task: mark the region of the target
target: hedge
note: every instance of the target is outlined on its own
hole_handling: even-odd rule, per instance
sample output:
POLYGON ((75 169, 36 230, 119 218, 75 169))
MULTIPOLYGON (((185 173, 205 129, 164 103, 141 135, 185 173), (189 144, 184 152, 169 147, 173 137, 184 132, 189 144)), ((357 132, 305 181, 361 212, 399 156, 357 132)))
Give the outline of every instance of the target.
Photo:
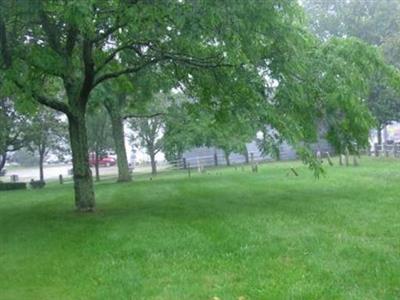
POLYGON ((17 190, 22 190, 27 188, 26 183, 22 182, 15 182, 17 183, 11 182, 0 182, 0 191, 17 190))
POLYGON ((35 189, 39 189, 44 187, 45 186, 45 182, 43 181, 39 181, 41 180, 37 181, 31 180, 30 184, 31 188, 35 189))

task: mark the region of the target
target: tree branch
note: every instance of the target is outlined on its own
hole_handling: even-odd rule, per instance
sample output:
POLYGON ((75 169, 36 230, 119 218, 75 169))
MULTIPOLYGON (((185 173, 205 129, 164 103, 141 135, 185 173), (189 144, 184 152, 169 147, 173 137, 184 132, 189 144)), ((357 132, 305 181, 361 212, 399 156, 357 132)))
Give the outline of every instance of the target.
MULTIPOLYGON (((49 107, 62 112, 66 114, 66 115, 70 115, 70 112, 69 107, 67 104, 60 101, 48 98, 33 91, 30 91, 31 96, 37 101, 42 104, 49 107)), ((22 91, 26 93, 27 92, 23 85, 16 80, 14 78, 14 84, 22 91)))
POLYGON ((11 65, 12 60, 11 57, 9 50, 9 47, 7 37, 6 27, 4 22, 2 18, 0 18, 0 47, 1 55, 3 59, 3 63, 6 68, 9 68, 11 65))
POLYGON ((99 77, 95 81, 93 85, 93 89, 95 87, 102 82, 111 79, 119 77, 119 76, 134 73, 136 73, 148 66, 156 63, 162 60, 158 58, 153 58, 138 66, 127 68, 119 71, 108 73, 105 74, 99 77))
POLYGON ((128 114, 123 117, 124 120, 131 118, 153 118, 159 116, 165 115, 167 114, 163 112, 159 112, 157 113, 146 115, 129 114, 128 114))
POLYGON ((94 88, 93 83, 95 75, 94 67, 93 54, 92 55, 93 43, 88 39, 84 39, 82 53, 84 65, 84 80, 80 93, 81 99, 83 99, 87 102, 89 97, 90 91, 94 88))
POLYGON ((151 43, 150 42, 138 41, 131 41, 114 49, 111 52, 101 64, 95 71, 97 73, 101 70, 110 62, 115 58, 118 53, 124 50, 133 50, 139 57, 143 57, 143 53, 140 51, 140 47, 143 46, 147 46, 151 43))
POLYGON ((44 105, 54 109, 58 111, 60 111, 66 114, 66 115, 70 115, 70 112, 69 107, 67 104, 60 101, 48 98, 42 95, 38 95, 34 94, 32 96, 40 103, 44 105))
POLYGON ((9 152, 13 152, 18 150, 24 147, 25 146, 25 142, 22 138, 21 135, 23 134, 22 130, 20 130, 12 137, 8 136, 6 142, 6 151, 9 152))
POLYGON ((101 64, 95 71, 95 73, 97 73, 103 69, 108 63, 112 61, 119 52, 124 50, 127 49, 131 48, 134 44, 134 42, 132 43, 128 43, 130 44, 123 45, 113 50, 106 58, 101 64))
POLYGON ((128 22, 120 23, 120 25, 117 19, 117 23, 116 25, 109 28, 103 32, 102 33, 98 33, 96 37, 90 41, 94 42, 92 43, 97 43, 105 39, 110 35, 124 26, 128 24, 128 22))
POLYGON ((204 68, 209 68, 230 67, 234 67, 236 65, 223 63, 224 57, 222 54, 218 54, 211 56, 202 58, 200 57, 195 57, 182 53, 164 52, 164 50, 154 46, 155 45, 148 44, 149 48, 161 54, 159 55, 165 59, 169 59, 174 62, 181 63, 197 67, 204 68))
POLYGON ((43 29, 47 36, 50 47, 58 54, 62 54, 61 45, 60 46, 59 36, 56 31, 57 31, 56 25, 52 24, 46 13, 45 13, 43 9, 41 9, 40 12, 40 18, 42 26, 43 29))
POLYGON ((69 27, 67 31, 67 38, 65 48, 67 56, 70 57, 72 56, 72 53, 76 43, 78 33, 78 29, 74 26, 73 25, 69 25, 69 27))
POLYGON ((212 68, 229 67, 233 67, 236 65, 223 63, 223 58, 219 57, 216 61, 212 61, 218 57, 208 58, 199 58, 188 56, 172 54, 173 53, 162 53, 162 56, 167 59, 169 59, 175 62, 201 68, 212 68))

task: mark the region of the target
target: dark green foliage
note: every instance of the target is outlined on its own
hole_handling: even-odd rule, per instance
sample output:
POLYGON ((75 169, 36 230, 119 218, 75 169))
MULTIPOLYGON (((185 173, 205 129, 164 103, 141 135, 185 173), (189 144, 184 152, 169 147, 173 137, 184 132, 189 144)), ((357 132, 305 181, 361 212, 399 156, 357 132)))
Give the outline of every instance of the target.
MULTIPOLYGON (((337 0, 324 1, 314 0, 304 1, 306 10, 309 15, 310 28, 314 32, 324 41, 333 37, 356 37, 371 45, 378 47, 384 54, 386 62, 398 68, 399 68, 400 46, 399 48, 400 28, 400 2, 397 0, 382 0, 376 1, 354 0, 347 1, 337 0)), ((376 70, 373 75, 363 80, 368 80, 369 90, 369 94, 366 98, 367 105, 375 119, 375 124, 378 130, 378 136, 379 144, 381 141, 381 131, 385 125, 389 124, 400 119, 400 89, 392 86, 386 74, 376 70)))
MULTIPOLYGON (((297 1, 278 0, 264 1, 194 1, 106 1, 95 0, 91 1, 0 1, 0 66, 6 71, 1 73, 2 93, 14 95, 20 106, 28 107, 38 102, 67 114, 74 170, 76 208, 83 211, 94 211, 95 200, 87 154, 86 114, 89 101, 93 101, 92 92, 106 82, 117 86, 116 91, 132 90, 132 102, 143 103, 153 99, 144 95, 153 95, 157 89, 169 92, 172 87, 185 93, 192 102, 189 109, 189 114, 203 113, 211 116, 210 131, 221 126, 227 129, 223 141, 233 132, 242 142, 242 127, 247 137, 247 126, 259 128, 267 126, 277 131, 281 139, 309 152, 307 145, 318 137, 320 120, 329 118, 332 141, 338 145, 356 148, 364 145, 366 128, 370 118, 364 107, 364 81, 369 79, 370 67, 377 68, 381 65, 367 65, 364 60, 378 61, 369 48, 352 40, 337 40, 321 46, 307 31, 302 10, 297 1), (353 128, 350 120, 359 120, 360 126, 353 128), (351 47, 352 43, 356 48, 356 56, 351 47), (348 80, 351 73, 356 80, 348 80), (341 118, 342 123, 332 121, 341 118)), ((118 130, 119 149, 123 147, 121 113, 126 111, 124 106, 115 120, 118 130)), ((175 151, 182 151, 180 145, 175 151)))
POLYGON ((31 128, 28 123, 29 118, 20 113, 16 111, 15 103, 9 98, 1 98, 0 94, 0 171, 2 170, 5 164, 8 152, 14 152, 28 145, 29 141, 28 135, 31 128))
POLYGON ((0 191, 21 190, 27 188, 26 183, 22 182, 0 182, 0 191))
MULTIPOLYGON (((74 169, 76 207, 80 210, 92 211, 96 205, 87 155, 88 150, 85 115, 91 92, 104 82, 130 74, 135 77, 141 77, 143 72, 148 73, 166 74, 173 79, 175 86, 184 86, 199 97, 206 106, 210 102, 209 93, 203 93, 207 88, 213 93, 218 90, 207 85, 216 81, 211 79, 221 74, 229 75, 226 81, 235 80, 233 76, 248 68, 254 72, 257 64, 266 65, 267 60, 276 74, 280 73, 287 53, 292 51, 293 45, 301 43, 301 14, 299 6, 294 2, 283 0, 272 1, 222 2, 199 1, 157 1, 153 3, 137 1, 79 1, 67 2, 39 1, 17 2, 1 2, 0 23, 0 65, 7 70, 7 84, 5 90, 19 94, 18 101, 26 103, 31 99, 65 113, 68 118, 74 169), (202 92, 193 88, 203 84, 202 92), (227 69, 223 73, 218 69, 227 69)), ((261 97, 252 99, 248 97, 248 104, 261 97)), ((229 108, 230 104, 222 103, 222 107, 229 108)), ((228 95, 220 100, 229 101, 228 95)))
POLYGON ((31 180, 29 184, 32 189, 40 189, 44 188, 46 184, 45 181, 40 180, 34 181, 36 180, 31 180))

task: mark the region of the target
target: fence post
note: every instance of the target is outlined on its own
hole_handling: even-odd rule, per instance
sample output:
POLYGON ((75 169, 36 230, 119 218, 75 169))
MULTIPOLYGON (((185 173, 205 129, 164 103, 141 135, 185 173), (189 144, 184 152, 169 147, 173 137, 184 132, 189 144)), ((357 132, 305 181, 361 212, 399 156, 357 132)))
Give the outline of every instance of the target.
POLYGON ((191 178, 191 172, 190 163, 187 163, 188 177, 191 178))
POLYGON ((345 162, 346 166, 349 166, 349 151, 347 147, 346 146, 345 153, 345 162))
POLYGON ((197 157, 197 167, 199 174, 201 172, 201 168, 200 161, 199 157, 197 157))
POLYGON ((378 144, 376 143, 375 142, 374 147, 375 157, 378 157, 379 155, 378 144))
POLYGON ((186 158, 184 158, 182 159, 183 163, 183 169, 186 169, 187 167, 186 158))
POLYGON ((244 153, 245 163, 248 164, 249 164, 249 154, 247 150, 247 147, 244 153))
POLYGON ((63 184, 63 177, 61 173, 59 176, 59 183, 62 184, 63 184))
POLYGON ((333 166, 333 163, 329 152, 326 152, 328 162, 330 166, 333 166))
POLYGON ((214 153, 214 165, 217 166, 218 166, 218 158, 216 150, 214 153))

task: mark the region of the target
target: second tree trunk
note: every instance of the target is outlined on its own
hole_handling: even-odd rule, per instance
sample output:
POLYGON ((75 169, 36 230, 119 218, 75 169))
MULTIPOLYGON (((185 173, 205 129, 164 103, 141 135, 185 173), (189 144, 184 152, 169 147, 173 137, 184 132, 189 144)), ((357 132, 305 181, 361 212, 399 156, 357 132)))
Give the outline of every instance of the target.
POLYGON ((69 125, 69 131, 72 154, 74 187, 75 195, 75 201, 76 209, 80 211, 93 211, 95 208, 95 199, 92 175, 89 164, 88 149, 86 126, 84 113, 78 113, 74 116, 68 115, 69 125))
POLYGON ((130 173, 129 168, 125 145, 125 140, 123 123, 123 119, 119 110, 119 109, 111 104, 112 105, 106 105, 106 108, 110 116, 112 127, 113 139, 114 139, 116 155, 117 155, 118 177, 118 182, 128 182, 132 180, 132 177, 130 173))

